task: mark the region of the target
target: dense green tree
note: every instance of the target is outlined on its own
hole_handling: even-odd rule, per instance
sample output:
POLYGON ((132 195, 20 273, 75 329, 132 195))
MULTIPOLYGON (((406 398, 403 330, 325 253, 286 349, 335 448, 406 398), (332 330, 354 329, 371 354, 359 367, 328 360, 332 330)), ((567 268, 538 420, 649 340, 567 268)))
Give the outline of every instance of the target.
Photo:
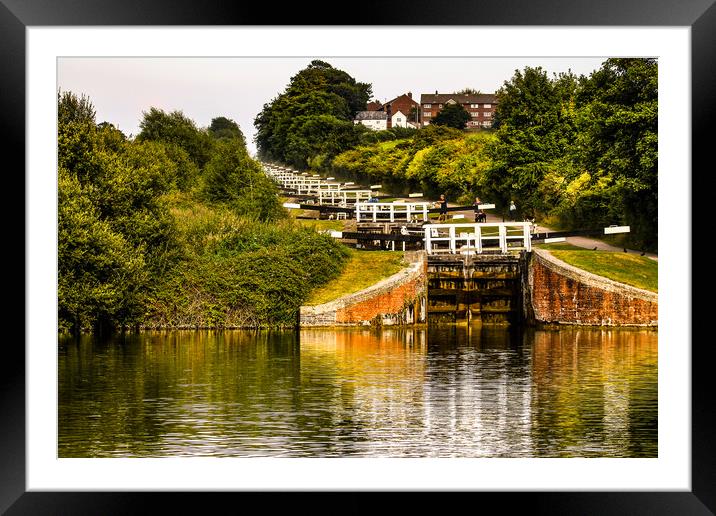
POLYGON ((130 324, 137 321, 142 312, 144 296, 143 292, 148 276, 148 270, 145 263, 143 249, 132 245, 123 235, 114 229, 109 221, 103 220, 99 211, 77 178, 66 169, 60 168, 58 172, 58 313, 60 329, 76 332, 85 329, 99 330, 109 329, 119 324, 130 324))
POLYGON ((221 116, 212 119, 211 123, 208 129, 210 135, 215 139, 226 138, 239 138, 245 146, 245 140, 244 136, 236 122, 225 117, 221 116))
POLYGON ((471 119, 470 115, 461 104, 454 104, 448 103, 432 120, 431 125, 442 125, 458 129, 465 129, 467 122, 471 119))
POLYGON ((258 163, 249 157, 244 146, 239 141, 235 140, 221 140, 217 142, 211 159, 205 167, 203 192, 206 199, 212 202, 223 203, 232 207, 237 214, 263 221, 274 220, 283 216, 284 212, 277 195, 278 191, 274 183, 262 172, 258 163))
POLYGON ((200 170, 209 159, 211 153, 212 139, 207 131, 199 130, 193 121, 185 116, 180 110, 167 113, 162 110, 152 107, 149 111, 143 113, 143 118, 140 124, 141 131, 137 136, 137 141, 157 141, 176 145, 184 149, 200 170))
POLYGON ((270 160, 284 162, 299 168, 305 168, 309 162, 326 162, 335 155, 358 142, 365 129, 352 123, 352 119, 357 111, 365 109, 366 103, 372 94, 370 85, 358 82, 345 72, 337 69, 322 61, 314 60, 305 68, 292 77, 286 90, 264 106, 253 122, 257 130, 255 139, 260 156, 270 160))
POLYGON ((58 91, 58 122, 60 125, 80 122, 94 124, 95 122, 96 111, 90 100, 84 94, 78 97, 71 92, 67 92, 58 91))
POLYGON ((288 96, 302 95, 305 91, 316 90, 323 91, 337 95, 345 100, 349 109, 348 117, 353 118, 357 111, 365 110, 368 101, 372 95, 372 86, 367 83, 358 82, 346 72, 333 67, 329 63, 319 60, 313 60, 308 67, 300 71, 293 77, 287 91, 288 96))
POLYGON ((610 202, 619 204, 623 211, 622 222, 631 226, 633 240, 646 248, 657 249, 658 239, 658 65, 656 59, 634 58, 614 58, 606 60, 601 68, 582 80, 578 102, 580 109, 580 137, 577 159, 582 166, 598 178, 608 178, 611 189, 615 194, 611 197, 610 202))
POLYGON ((499 122, 495 140, 487 149, 494 166, 488 171, 485 185, 486 193, 506 212, 510 200, 515 200, 525 214, 545 213, 552 208, 539 193, 539 188, 553 161, 561 158, 570 152, 575 140, 574 119, 574 98, 578 81, 571 73, 563 74, 550 79, 542 68, 527 67, 524 71, 516 70, 514 76, 497 92, 498 102, 495 115, 499 122))
POLYGON ((139 319, 150 276, 163 273, 174 258, 171 250, 175 229, 162 198, 174 185, 174 166, 161 145, 150 142, 131 142, 109 124, 95 126, 89 114, 95 112, 89 103, 69 93, 59 98, 58 113, 77 113, 76 106, 82 106, 83 117, 65 116, 58 122, 58 234, 59 304, 60 326, 72 330, 119 327, 136 323, 139 319))
POLYGON ((468 88, 464 88, 461 90, 454 92, 455 95, 478 95, 481 93, 480 90, 472 89, 474 88, 466 87, 468 88))

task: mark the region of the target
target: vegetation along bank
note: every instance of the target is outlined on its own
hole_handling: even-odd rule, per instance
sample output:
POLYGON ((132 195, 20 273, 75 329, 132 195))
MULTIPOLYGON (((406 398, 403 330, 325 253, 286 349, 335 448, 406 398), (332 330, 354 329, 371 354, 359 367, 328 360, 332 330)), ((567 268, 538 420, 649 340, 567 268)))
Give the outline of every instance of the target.
POLYGON ((347 250, 329 237, 293 222, 280 205, 276 188, 247 153, 244 138, 236 123, 223 117, 215 118, 207 129, 200 129, 180 112, 167 113, 153 108, 144 114, 140 133, 132 140, 108 123, 97 124, 91 100, 66 91, 59 94, 58 269, 58 311, 60 332, 101 331, 124 328, 287 326, 295 324, 296 313, 313 289, 336 277, 349 257, 347 250))
POLYGON ((318 60, 292 78, 287 90, 265 106, 256 119, 258 154, 266 160, 283 162, 300 169, 313 168, 336 176, 347 175, 367 184, 375 182, 403 191, 418 189, 433 194, 446 193, 453 202, 471 202, 476 194, 505 213, 512 199, 524 214, 558 229, 597 228, 613 224, 632 227, 625 245, 654 252, 657 248, 657 149, 658 115, 657 62, 653 59, 607 59, 600 69, 585 77, 566 73, 551 77, 541 67, 518 70, 496 93, 498 101, 492 130, 464 131, 465 121, 437 120, 423 129, 394 128, 376 132, 350 122, 361 103, 371 95, 371 87, 318 60))

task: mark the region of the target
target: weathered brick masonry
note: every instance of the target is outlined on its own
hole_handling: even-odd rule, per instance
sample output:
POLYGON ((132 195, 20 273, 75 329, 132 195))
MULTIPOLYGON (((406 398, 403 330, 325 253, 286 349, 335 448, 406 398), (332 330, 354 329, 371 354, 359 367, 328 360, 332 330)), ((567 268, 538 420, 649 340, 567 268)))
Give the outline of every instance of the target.
POLYGON ((528 317, 533 317, 536 322, 584 325, 621 326, 658 326, 658 294, 612 281, 571 266, 542 250, 533 250, 532 256, 528 269, 528 291, 525 296, 529 302, 528 317))
POLYGON ((319 326, 393 325, 425 322, 427 290, 427 261, 424 252, 412 252, 405 255, 412 264, 399 272, 364 290, 345 296, 326 304, 315 306, 301 306, 300 311, 300 327, 319 326))

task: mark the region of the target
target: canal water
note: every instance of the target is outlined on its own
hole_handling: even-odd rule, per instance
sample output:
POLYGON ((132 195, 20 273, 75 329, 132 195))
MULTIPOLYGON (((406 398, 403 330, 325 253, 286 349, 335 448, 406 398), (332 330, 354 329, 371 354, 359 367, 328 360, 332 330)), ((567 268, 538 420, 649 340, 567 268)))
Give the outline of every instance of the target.
POLYGON ((657 457, 657 336, 656 330, 590 329, 531 330, 443 326, 424 329, 306 330, 296 332, 200 331, 142 333, 100 340, 89 336, 59 340, 58 428, 60 457, 158 457, 162 456, 293 457, 657 457))

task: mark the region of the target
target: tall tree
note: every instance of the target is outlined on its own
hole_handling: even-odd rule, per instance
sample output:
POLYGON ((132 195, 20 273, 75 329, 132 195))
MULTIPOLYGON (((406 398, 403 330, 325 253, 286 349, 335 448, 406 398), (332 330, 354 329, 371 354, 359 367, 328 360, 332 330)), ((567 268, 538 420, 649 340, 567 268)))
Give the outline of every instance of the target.
POLYGON ((559 75, 551 79, 541 67, 534 68, 526 67, 524 71, 516 70, 514 75, 497 92, 498 102, 495 115, 499 121, 496 141, 487 148, 494 165, 488 173, 487 194, 493 198, 506 210, 510 200, 516 200, 526 212, 549 211, 552 207, 545 204, 545 199, 538 189, 555 161, 568 153, 575 138, 573 123, 573 102, 576 86, 576 78, 570 73, 559 75))
POLYGON ((74 122, 81 122, 94 124, 96 113, 95 109, 88 97, 83 94, 78 98, 74 93, 66 91, 58 91, 58 120, 59 124, 66 124, 74 122))
POLYGON ((211 123, 208 129, 209 134, 215 139, 226 138, 239 138, 245 146, 245 138, 237 123, 232 120, 222 116, 211 119, 211 123))
POLYGON ((256 141, 259 153, 264 158, 281 161, 304 169, 310 160, 317 162, 325 161, 355 142, 363 131, 361 127, 354 127, 352 120, 356 112, 365 109, 366 103, 372 94, 372 85, 358 82, 344 71, 334 68, 324 61, 314 60, 305 68, 292 77, 286 90, 264 106, 255 119, 254 124, 257 130, 256 141))
POLYGON ((132 324, 141 316, 150 276, 161 274, 172 259, 174 228, 166 205, 162 196, 172 188, 175 167, 160 144, 149 142, 131 142, 110 125, 95 126, 93 120, 94 109, 86 98, 69 93, 59 98, 58 111, 61 117, 58 121, 58 305, 60 325, 67 329, 109 328, 132 324))
POLYGON ((433 118, 431 123, 435 125, 442 125, 458 129, 465 129, 467 122, 471 119, 470 115, 461 104, 447 104, 438 114, 438 115, 433 118))
POLYGON ((149 111, 143 113, 143 118, 140 124, 141 131, 137 137, 137 141, 157 141, 175 145, 183 149, 196 164, 198 168, 202 168, 210 158, 212 140, 207 132, 197 128, 194 122, 179 111, 167 113, 152 106, 149 111))
POLYGON ((581 114, 580 127, 583 137, 580 148, 579 158, 582 165, 587 169, 602 176, 611 176, 618 194, 614 201, 620 203, 623 211, 623 222, 632 226, 632 237, 645 248, 656 249, 658 240, 658 64, 656 59, 642 58, 613 58, 605 61, 601 68, 582 81, 578 102, 581 114))

